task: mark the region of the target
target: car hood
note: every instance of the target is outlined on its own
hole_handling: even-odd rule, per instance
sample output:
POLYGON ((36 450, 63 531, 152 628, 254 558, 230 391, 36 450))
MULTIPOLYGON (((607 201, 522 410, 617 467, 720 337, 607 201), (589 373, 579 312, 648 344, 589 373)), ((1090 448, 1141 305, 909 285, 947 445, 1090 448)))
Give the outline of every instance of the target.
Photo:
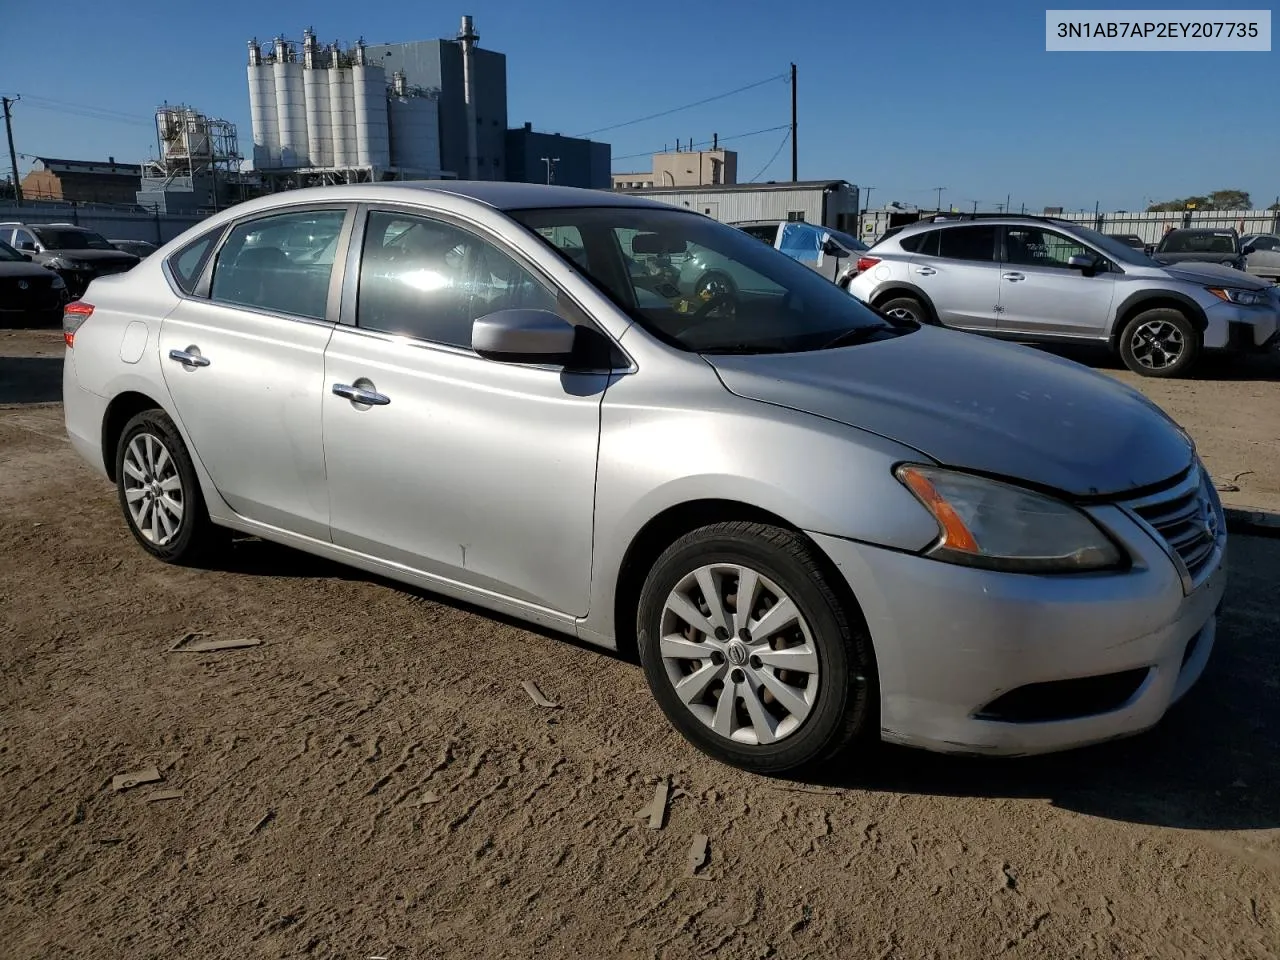
POLYGON ((92 264, 130 262, 135 263, 139 262, 139 258, 132 254, 117 250, 83 249, 76 250, 50 250, 46 252, 46 257, 53 259, 57 258, 84 262, 92 264))
POLYGON ((13 261, 1 260, 0 265, 0 277, 9 278, 32 278, 37 279, 46 278, 51 280, 54 275, 49 269, 35 262, 23 261, 13 261))
POLYGON ((1188 467, 1195 451, 1184 433, 1152 403, 1135 390, 1083 366, 1027 348, 960 333, 926 327, 904 336, 838 349, 787 354, 705 356, 729 391, 742 397, 806 412, 880 435, 913 448, 944 465, 1019 480, 1080 497, 1116 495, 1166 480, 1188 467))
POLYGON ((1269 284, 1241 271, 1217 263, 1199 262, 1192 261, 1163 267, 1166 272, 1177 279, 1199 284, 1229 285, 1234 287, 1246 289, 1266 289, 1269 284))

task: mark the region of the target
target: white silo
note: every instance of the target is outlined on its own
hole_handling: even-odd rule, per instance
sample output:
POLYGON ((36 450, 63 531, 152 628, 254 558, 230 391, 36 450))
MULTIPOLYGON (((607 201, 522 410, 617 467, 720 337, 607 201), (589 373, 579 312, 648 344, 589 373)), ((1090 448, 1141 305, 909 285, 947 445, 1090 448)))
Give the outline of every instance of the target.
POLYGON ((352 76, 350 68, 340 64, 340 52, 336 44, 330 48, 331 65, 328 71, 328 90, 332 147, 332 166, 341 169, 356 165, 354 103, 352 76))
POLYGON ((307 135, 311 165, 319 167, 329 167, 333 165, 333 139, 331 130, 329 96, 329 81, 324 52, 320 49, 313 32, 309 29, 304 32, 303 50, 303 69, 307 135))
POLYGON ((249 42, 248 80, 253 144, 253 165, 255 169, 264 169, 279 166, 279 144, 273 74, 271 65, 263 63, 261 50, 255 39, 249 42))
POLYGON ((403 73, 398 72, 393 79, 392 92, 388 102, 391 156, 392 165, 403 171, 428 177, 438 177, 441 171, 438 100, 419 91, 407 89, 403 73))
POLYGON ((278 37, 275 41, 276 54, 273 69, 275 84, 275 98, 280 144, 280 166, 287 168, 305 167, 309 162, 306 118, 305 95, 301 63, 297 62, 292 46, 278 37))
POLYGON ((355 61, 352 68, 355 121, 356 162, 358 166, 382 168, 389 166, 389 141, 387 115, 386 74, 384 66, 367 63, 364 43, 361 39, 355 47, 355 61))

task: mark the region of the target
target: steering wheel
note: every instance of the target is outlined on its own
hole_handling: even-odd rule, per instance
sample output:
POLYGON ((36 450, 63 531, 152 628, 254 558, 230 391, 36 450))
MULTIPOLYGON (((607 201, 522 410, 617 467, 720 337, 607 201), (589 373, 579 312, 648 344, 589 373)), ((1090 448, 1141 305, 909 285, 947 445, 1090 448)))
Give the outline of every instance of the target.
POLYGON ((691 319, 695 321, 702 320, 707 316, 717 307, 723 304, 732 304, 736 306, 736 298, 731 294, 727 292, 722 292, 713 295, 708 299, 691 315, 691 319))

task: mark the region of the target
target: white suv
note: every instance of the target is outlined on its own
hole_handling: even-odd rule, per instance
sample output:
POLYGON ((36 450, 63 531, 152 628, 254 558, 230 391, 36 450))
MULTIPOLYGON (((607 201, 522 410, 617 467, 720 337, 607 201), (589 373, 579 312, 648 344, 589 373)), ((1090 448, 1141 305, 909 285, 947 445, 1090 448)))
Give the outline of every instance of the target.
POLYGON ((1266 350, 1280 344, 1280 289, 1238 270, 1209 263, 1160 264, 1142 252, 1078 224, 1039 216, 944 215, 910 225, 881 241, 860 257, 849 291, 858 299, 894 316, 1021 341, 1101 341, 1116 350, 1128 368, 1144 376, 1171 377, 1185 375, 1204 349, 1266 350))

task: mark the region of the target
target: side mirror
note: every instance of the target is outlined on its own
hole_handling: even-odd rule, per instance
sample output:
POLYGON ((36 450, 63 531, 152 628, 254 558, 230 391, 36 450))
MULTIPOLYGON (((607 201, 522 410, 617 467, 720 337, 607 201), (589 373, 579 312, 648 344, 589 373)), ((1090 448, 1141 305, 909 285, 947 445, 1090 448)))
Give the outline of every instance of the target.
POLYGON ((1102 265, 1100 260, 1096 256, 1089 254, 1077 254, 1068 258, 1068 266, 1071 268, 1081 270, 1085 275, 1089 275, 1099 270, 1102 265))
POLYGON ((561 317, 548 311, 533 309, 506 309, 489 314, 474 321, 472 332, 472 348, 480 356, 490 360, 514 363, 565 365, 573 358, 577 335, 577 328, 561 317))
POLYGON ((1250 241, 1241 247, 1241 254, 1246 256, 1256 251, 1256 241, 1250 241))

